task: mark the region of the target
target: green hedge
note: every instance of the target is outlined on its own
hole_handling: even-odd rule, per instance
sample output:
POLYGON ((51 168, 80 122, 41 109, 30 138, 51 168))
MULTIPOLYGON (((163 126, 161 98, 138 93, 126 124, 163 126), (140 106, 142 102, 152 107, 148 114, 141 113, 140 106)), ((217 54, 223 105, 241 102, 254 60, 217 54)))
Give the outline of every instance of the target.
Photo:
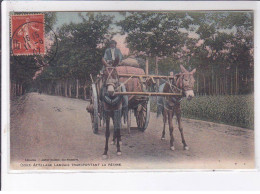
MULTIPOLYGON (((182 111, 183 117, 196 119, 209 121, 243 127, 253 129, 254 127, 254 95, 234 95, 232 96, 228 95, 225 96, 197 96, 193 98, 193 99, 189 101, 185 98, 183 100, 181 105, 182 107, 182 111)), ((156 111, 155 101, 153 101, 152 106, 152 111, 156 111)))

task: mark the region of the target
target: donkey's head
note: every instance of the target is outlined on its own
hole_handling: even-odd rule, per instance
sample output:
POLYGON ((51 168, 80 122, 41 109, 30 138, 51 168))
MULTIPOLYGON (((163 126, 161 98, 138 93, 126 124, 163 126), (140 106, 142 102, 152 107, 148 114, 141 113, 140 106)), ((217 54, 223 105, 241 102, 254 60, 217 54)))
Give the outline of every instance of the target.
POLYGON ((119 82, 117 72, 115 68, 116 67, 107 67, 105 71, 105 82, 104 86, 106 87, 107 92, 110 97, 114 96, 114 93, 116 89, 116 87, 118 87, 119 82))
POLYGON ((193 75, 196 71, 196 69, 194 69, 190 72, 187 70, 181 65, 180 64, 181 72, 182 73, 178 74, 179 78, 177 80, 177 85, 184 93, 188 100, 191 100, 194 96, 194 91, 193 91, 195 80, 193 75))
POLYGON ((109 97, 114 96, 115 89, 119 84, 119 80, 117 72, 115 67, 118 66, 119 62, 119 57, 116 57, 114 61, 112 61, 111 65, 107 65, 105 72, 105 86, 107 90, 109 97))

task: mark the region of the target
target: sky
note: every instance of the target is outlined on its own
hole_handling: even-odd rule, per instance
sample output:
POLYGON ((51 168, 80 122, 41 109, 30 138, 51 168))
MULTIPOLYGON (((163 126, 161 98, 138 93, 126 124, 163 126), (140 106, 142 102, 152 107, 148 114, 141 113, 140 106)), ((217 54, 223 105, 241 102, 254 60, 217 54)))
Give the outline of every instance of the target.
MULTIPOLYGON (((82 13, 80 14, 84 15, 88 12, 56 12, 57 19, 55 24, 54 26, 54 30, 58 30, 56 29, 59 28, 64 24, 77 23, 83 22, 81 21, 83 20, 79 17, 79 13, 82 13)), ((123 55, 128 55, 129 51, 125 42, 125 39, 126 35, 124 35, 116 34, 113 39, 117 42, 117 49, 118 47, 121 51, 123 55)), ((124 16, 123 16, 117 12, 101 12, 104 13, 104 14, 114 16, 114 21, 116 22, 121 20, 124 19, 124 16)), ((113 25, 111 26, 113 31, 119 31, 119 27, 115 26, 117 25, 113 25)))
MULTIPOLYGON (((57 20, 54 26, 54 30, 57 30, 57 28, 60 28, 63 24, 78 23, 82 22, 82 20, 79 16, 79 14, 84 15, 88 12, 56 12, 57 20)), ((129 54, 129 50, 125 41, 126 35, 124 35, 116 34, 113 38, 117 43, 117 48, 119 48, 124 56, 129 54)), ((102 12, 102 13, 107 15, 114 16, 114 22, 116 22, 124 19, 124 16, 122 15, 118 12, 102 12)), ((113 31, 118 31, 120 30, 118 26, 114 25, 111 26, 113 31)), ((198 38, 198 35, 194 33, 189 33, 189 36, 194 38, 198 38)))
MULTIPOLYGON (((84 15, 89 12, 56 12, 57 19, 55 24, 54 26, 54 30, 56 30, 62 26, 63 24, 78 23, 82 22, 82 20, 80 16, 78 15, 80 14, 84 16, 84 15)), ((115 35, 113 39, 116 41, 117 41, 117 46, 121 51, 123 55, 127 55, 129 54, 129 50, 125 41, 126 35, 120 35, 119 33, 115 35)), ((125 16, 124 16, 118 12, 101 12, 106 15, 114 16, 114 22, 117 22, 124 19, 125 16)), ((189 37, 194 38, 198 39, 198 42, 197 46, 198 46, 203 43, 201 39, 200 41, 198 38, 200 37, 194 32, 188 32, 189 34, 189 37)), ((112 31, 120 31, 119 27, 115 25, 111 25, 112 31)), ((234 32, 235 32, 235 29, 231 29, 233 30, 223 30, 229 33, 234 32)), ((180 29, 180 31, 187 32, 186 30, 184 29, 180 29)), ((101 13, 99 12, 94 12, 97 13, 101 13)))

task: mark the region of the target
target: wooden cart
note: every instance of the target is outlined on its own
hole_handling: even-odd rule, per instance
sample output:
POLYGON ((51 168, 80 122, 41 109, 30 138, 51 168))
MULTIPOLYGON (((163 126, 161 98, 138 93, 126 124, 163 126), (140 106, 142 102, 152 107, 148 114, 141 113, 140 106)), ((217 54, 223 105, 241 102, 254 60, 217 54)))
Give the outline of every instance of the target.
MULTIPOLYGON (((128 116, 127 125, 128 131, 130 134, 131 122, 131 112, 133 112, 136 119, 137 126, 140 131, 145 131, 147 128, 149 123, 150 113, 151 96, 175 96, 182 95, 181 91, 178 93, 160 93, 153 89, 156 84, 160 80, 170 81, 174 77, 172 76, 146 75, 142 68, 127 66, 119 66, 115 67, 119 78, 119 82, 125 85, 127 91, 123 92, 115 92, 114 95, 128 95, 128 116)), ((102 75, 99 75, 95 81, 93 81, 91 88, 91 95, 90 104, 87 110, 91 113, 92 127, 94 132, 97 132, 99 127, 101 126, 102 114, 102 103, 100 99, 100 94, 102 82, 102 75)))

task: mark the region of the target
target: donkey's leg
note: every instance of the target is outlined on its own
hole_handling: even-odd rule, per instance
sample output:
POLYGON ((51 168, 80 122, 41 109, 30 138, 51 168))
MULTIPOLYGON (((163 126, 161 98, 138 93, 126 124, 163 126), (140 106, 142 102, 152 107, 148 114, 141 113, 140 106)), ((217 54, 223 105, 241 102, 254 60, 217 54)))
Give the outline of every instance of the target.
POLYGON ((164 123, 163 128, 161 140, 165 140, 165 130, 167 119, 167 111, 165 110, 163 110, 163 125, 164 123))
MULTIPOLYGON (((113 138, 111 144, 111 145, 115 145, 116 139, 116 133, 115 128, 114 126, 113 134, 113 138)), ((114 114, 112 118, 113 122, 113 126, 114 124, 114 114)))
POLYGON ((114 133, 116 134, 117 146, 117 155, 121 155, 120 146, 121 137, 120 133, 121 123, 121 110, 117 110, 119 111, 115 111, 114 114, 113 125, 114 123, 114 133))
MULTIPOLYGON (((111 145, 115 145, 116 137, 116 133, 114 128, 113 133, 113 138, 111 142, 111 145)), ((114 119, 113 122, 114 124, 114 119)))
POLYGON ((127 128, 129 135, 131 131, 131 110, 128 110, 128 115, 127 124, 127 128))
POLYGON ((182 124, 181 117, 181 110, 180 105, 176 107, 176 115, 178 123, 179 130, 181 135, 183 146, 184 149, 187 150, 189 149, 185 141, 184 137, 182 124))
POLYGON ((116 131, 117 133, 117 155, 121 155, 120 145, 121 143, 120 144, 121 140, 120 129, 119 127, 116 131))
POLYGON ((110 126, 110 118, 111 117, 107 116, 106 121, 106 130, 105 135, 106 139, 105 150, 103 156, 104 159, 108 158, 107 157, 108 148, 108 144, 110 133, 109 124, 110 126))
MULTIPOLYGON (((115 122, 119 122, 120 121, 116 120, 113 119, 114 130, 113 135, 113 139, 111 143, 111 145, 115 145, 116 144, 117 136, 117 130, 115 126, 115 122)), ((122 145, 121 136, 119 138, 119 144, 122 145)))
POLYGON ((169 125, 170 139, 170 146, 171 150, 174 150, 175 149, 173 145, 174 140, 173 131, 173 121, 172 123, 173 115, 173 111, 167 111, 168 113, 168 119, 169 125))

